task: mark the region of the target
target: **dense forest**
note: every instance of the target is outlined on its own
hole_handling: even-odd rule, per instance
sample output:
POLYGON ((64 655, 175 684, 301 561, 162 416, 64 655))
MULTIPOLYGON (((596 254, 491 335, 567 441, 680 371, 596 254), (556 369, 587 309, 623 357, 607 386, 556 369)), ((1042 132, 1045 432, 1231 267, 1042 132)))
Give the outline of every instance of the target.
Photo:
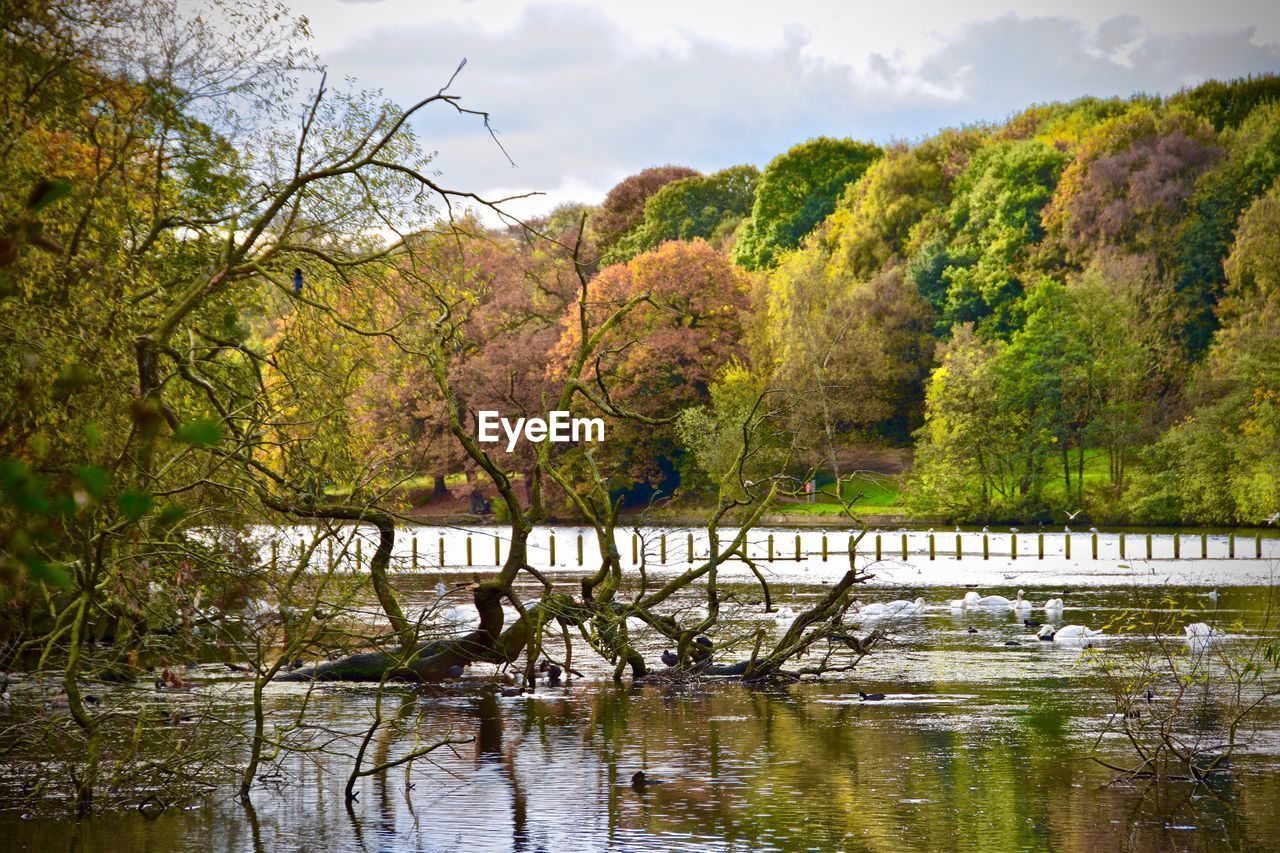
MULTIPOLYGON (((675 491, 691 502, 716 479, 715 424, 729 424, 759 389, 775 389, 788 400, 771 441, 791 447, 796 474, 816 469, 824 481, 841 481, 851 450, 873 444, 914 448, 914 468, 901 484, 910 509, 957 520, 1050 520, 1085 507, 1092 519, 1141 523, 1259 523, 1280 509, 1280 296, 1275 283, 1280 241, 1280 78, 1267 76, 1204 84, 1175 94, 1033 105, 1002 123, 944 130, 918 142, 883 146, 847 139, 814 138, 778 155, 761 171, 744 164, 708 174, 673 165, 648 168, 619 182, 598 206, 563 206, 532 227, 551 241, 476 227, 466 263, 478 304, 466 357, 468 406, 537 411, 543 382, 564 358, 575 289, 563 245, 591 259, 597 299, 614 305, 640 293, 658 295, 663 307, 613 334, 629 343, 594 366, 626 405, 653 418, 683 412, 672 425, 620 428, 604 452, 620 458, 619 487, 637 499, 675 491)), ((451 474, 461 463, 448 447, 430 385, 395 367, 370 385, 360 416, 385 443, 413 437, 426 473, 451 474)))

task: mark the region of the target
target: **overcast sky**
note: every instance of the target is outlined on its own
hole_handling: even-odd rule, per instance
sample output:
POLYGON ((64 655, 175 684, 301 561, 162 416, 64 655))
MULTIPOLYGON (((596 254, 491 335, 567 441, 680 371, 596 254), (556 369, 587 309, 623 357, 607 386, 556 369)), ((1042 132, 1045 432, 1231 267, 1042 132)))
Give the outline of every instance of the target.
POLYGON ((538 190, 548 194, 533 210, 567 200, 597 201, 617 180, 650 165, 679 162, 705 171, 745 162, 761 165, 795 143, 820 134, 878 141, 917 139, 949 125, 1001 119, 1032 102, 1142 92, 1168 93, 1206 79, 1280 70, 1280 3, 1275 0, 1073 0, 911 2, 812 0, 652 0, 585 3, 514 0, 290 0, 311 21, 315 49, 336 79, 347 76, 404 104, 437 89, 463 56, 469 61, 455 88, 469 106, 487 110, 518 168, 512 168, 475 123, 444 115, 418 126, 449 185, 491 193, 538 190))

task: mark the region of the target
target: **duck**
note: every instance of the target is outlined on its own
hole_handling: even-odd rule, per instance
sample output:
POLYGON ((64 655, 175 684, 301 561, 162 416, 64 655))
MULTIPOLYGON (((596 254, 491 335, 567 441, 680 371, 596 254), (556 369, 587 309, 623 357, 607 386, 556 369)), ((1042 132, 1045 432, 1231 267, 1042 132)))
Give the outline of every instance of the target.
POLYGON ((869 694, 860 690, 859 689, 858 694, 862 701, 880 701, 884 700, 886 695, 882 692, 872 693, 869 694))
POLYGON ((564 670, 558 665, 546 660, 542 660, 538 667, 538 671, 546 674, 547 682, 549 686, 555 686, 559 684, 564 670))
POLYGON ((679 661, 679 656, 668 649, 663 651, 661 655, 661 659, 664 664, 669 667, 673 667, 677 665, 679 661))
POLYGON ((1043 607, 1046 613, 1049 613, 1062 610, 1064 606, 1063 598, 1053 598, 1046 601, 1043 607))
POLYGON ((635 791, 642 791, 649 787, 657 785, 666 784, 666 780, 649 778, 643 771, 638 771, 631 776, 630 785, 635 791))

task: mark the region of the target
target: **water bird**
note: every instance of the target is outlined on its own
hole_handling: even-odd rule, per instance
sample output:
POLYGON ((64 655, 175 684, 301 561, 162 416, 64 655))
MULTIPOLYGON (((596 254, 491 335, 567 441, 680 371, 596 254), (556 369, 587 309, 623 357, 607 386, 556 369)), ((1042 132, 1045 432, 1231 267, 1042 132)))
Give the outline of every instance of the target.
POLYGON ((447 593, 447 588, 442 580, 437 582, 435 589, 437 596, 444 597, 447 593))
POLYGON ((912 615, 923 611, 926 603, 924 597, 919 597, 913 601, 897 600, 886 603, 872 603, 861 608, 857 614, 862 617, 876 618, 894 615, 912 615))
POLYGON ((664 664, 669 667, 674 667, 679 661, 679 656, 669 650, 664 650, 661 655, 661 659, 664 664))
POLYGON ((1204 621, 1190 624, 1184 627, 1184 631, 1186 642, 1193 652, 1204 652, 1218 635, 1219 633, 1204 621))
POLYGON ((693 642, 709 650, 714 647, 713 641, 708 637, 704 635, 696 636, 693 642))
POLYGON ((977 606, 984 607, 1010 607, 1013 603, 1010 599, 999 595, 987 595, 980 598, 977 603, 977 606))
POLYGON ((1012 608, 1017 611, 1028 611, 1033 607, 1032 603, 1024 598, 1024 591, 1020 589, 1017 592, 1015 600, 1011 604, 1012 608))
POLYGON ((1010 527, 1010 532, 1015 534, 1019 532, 1019 529, 1016 527, 1010 527))
POLYGON ((1024 618, 1024 626, 1028 628, 1038 628, 1042 626, 1041 622, 1033 620, 1029 618, 1024 618))
POLYGON ((446 670, 445 677, 451 679, 456 679, 461 677, 465 671, 463 665, 454 665, 446 670))
POLYGON ((1095 637, 1102 636, 1104 632, 1100 629, 1091 629, 1086 626, 1076 625, 1070 625, 1054 630, 1052 626, 1047 625, 1042 627, 1038 635, 1042 639, 1047 639, 1056 642, 1070 642, 1085 641, 1095 637), (1045 636, 1047 630, 1049 636, 1045 636))
POLYGON ((1046 601, 1043 609, 1048 613, 1062 610, 1064 606, 1063 599, 1061 598, 1053 598, 1046 601))
POLYGON ((1207 593, 1204 593, 1203 596, 1209 599, 1212 603, 1217 604, 1219 600, 1219 592, 1215 589, 1207 593))
POLYGON ((1083 508, 1073 511, 1065 511, 1065 514, 1068 521, 1073 520, 1083 511, 1083 508))
POLYGON ((971 606, 978 606, 981 596, 976 592, 968 591, 962 599, 957 599, 949 601, 949 606, 954 609, 964 609, 971 606))
POLYGON ((863 701, 881 701, 885 699, 885 694, 881 692, 867 694, 859 689, 858 694, 863 701))
POLYGON ((1264 521, 1268 525, 1275 525, 1280 519, 1280 512, 1275 512, 1264 521))
POLYGON ((1094 527, 1091 527, 1089 532, 1093 534, 1097 534, 1099 532, 1098 528, 1094 527))
POLYGON ((525 692, 525 688, 522 685, 517 687, 510 687, 504 688, 500 691, 500 695, 505 698, 511 698, 520 696, 525 692))
POLYGON ((1014 640, 1008 640, 1004 642, 1004 646, 1022 646, 1021 642, 1014 640))
POLYGON ((643 771, 638 771, 631 777, 630 786, 637 791, 643 791, 645 788, 657 785, 666 784, 666 780, 655 779, 647 777, 643 771))
POLYGON ((539 665, 538 671, 546 674, 548 684, 552 686, 559 684, 563 671, 561 667, 544 659, 539 665))
POLYGON ((982 529, 982 533, 986 534, 989 533, 989 528, 985 525, 982 529))
POLYGON ((973 626, 969 626, 967 630, 969 634, 975 634, 979 633, 978 629, 973 626))

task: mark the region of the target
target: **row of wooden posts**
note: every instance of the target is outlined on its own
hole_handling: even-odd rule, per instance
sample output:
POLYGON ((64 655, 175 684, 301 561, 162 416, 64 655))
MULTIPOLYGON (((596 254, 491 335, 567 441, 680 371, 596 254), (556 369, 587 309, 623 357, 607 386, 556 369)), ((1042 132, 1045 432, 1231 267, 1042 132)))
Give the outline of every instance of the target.
MULTIPOLYGON (((801 561, 809 555, 802 550, 801 534, 794 537, 794 556, 784 556, 775 549, 775 535, 767 536, 767 555, 764 561, 787 560, 801 561)), ((874 560, 881 561, 886 553, 882 533, 874 536, 874 560)), ((668 564, 667 534, 661 534, 659 540, 659 565, 668 564)), ((416 570, 420 564, 419 540, 415 534, 412 538, 411 567, 416 570)), ((637 534, 631 536, 631 557, 633 565, 640 562, 640 542, 637 534)), ((473 539, 469 534, 465 541, 465 566, 474 565, 473 539)), ((584 541, 582 533, 576 535, 576 559, 579 566, 584 565, 584 541)), ((928 533, 928 559, 935 560, 938 555, 936 534, 928 533)), ((689 564, 695 561, 695 538, 690 532, 687 536, 687 556, 689 564)), ((1045 559, 1045 533, 1036 533, 1037 558, 1045 559)), ((821 536, 821 561, 827 561, 831 553, 827 534, 821 536)), ((1182 554, 1181 534, 1173 534, 1173 559, 1180 559, 1182 554)), ((554 533, 549 536, 549 564, 556 565, 556 537, 554 533)), ((445 566, 445 538, 440 536, 437 543, 438 565, 445 566)), ((1018 534, 1009 535, 1010 559, 1018 559, 1018 534)), ((493 537, 494 561, 491 565, 501 565, 501 539, 493 537)), ((1119 558, 1128 559, 1126 533, 1119 533, 1119 558)), ((984 533, 982 537, 982 556, 984 560, 990 559, 990 534, 984 533)), ((1099 534, 1091 533, 1091 557, 1099 560, 1099 534)), ((1208 559, 1208 534, 1199 534, 1201 559, 1208 559)), ((907 533, 901 533, 901 558, 906 561, 910 553, 907 533)), ((1148 560, 1153 558, 1153 536, 1148 532, 1145 536, 1145 555, 1148 560)), ((1228 557, 1233 560, 1236 556, 1236 534, 1228 535, 1228 557)), ((963 558, 962 534, 956 533, 954 559, 963 558)), ((1262 559, 1262 535, 1254 536, 1254 557, 1262 559)), ((362 564, 362 540, 355 538, 355 564, 362 564)), ((1071 558, 1071 533, 1066 533, 1064 541, 1064 557, 1071 558)), ((334 546, 331 538, 327 544, 328 565, 334 566, 334 546)), ((850 534, 846 551, 851 557, 855 555, 855 538, 850 534)), ((277 543, 273 541, 271 547, 271 561, 274 568, 278 558, 277 543)))

